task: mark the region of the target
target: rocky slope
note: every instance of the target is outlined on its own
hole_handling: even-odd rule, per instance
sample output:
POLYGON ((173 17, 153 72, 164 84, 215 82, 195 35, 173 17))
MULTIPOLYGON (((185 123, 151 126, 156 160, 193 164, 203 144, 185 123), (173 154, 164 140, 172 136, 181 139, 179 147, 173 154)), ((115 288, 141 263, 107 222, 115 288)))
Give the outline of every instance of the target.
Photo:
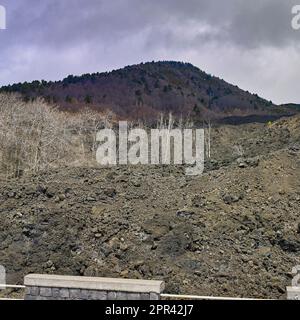
POLYGON ((213 160, 206 165, 207 170, 203 176, 186 177, 182 167, 62 168, 36 176, 24 177, 13 182, 0 181, 0 263, 8 268, 8 283, 22 283, 23 276, 31 272, 95 276, 155 279, 164 279, 167 284, 166 292, 186 294, 270 298, 283 298, 286 286, 291 284, 291 268, 299 264, 300 246, 300 118, 280 120, 272 125, 253 124, 241 126, 222 126, 213 130, 213 160))

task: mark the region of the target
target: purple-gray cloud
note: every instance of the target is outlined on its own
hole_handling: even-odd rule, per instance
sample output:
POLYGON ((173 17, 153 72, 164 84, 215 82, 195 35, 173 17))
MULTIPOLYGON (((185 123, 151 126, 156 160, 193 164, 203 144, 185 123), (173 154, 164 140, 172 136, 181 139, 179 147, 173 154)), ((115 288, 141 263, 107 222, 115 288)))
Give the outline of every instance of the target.
POLYGON ((109 70, 144 61, 161 60, 177 60, 191 62, 205 71, 216 75, 243 88, 261 95, 278 103, 289 102, 300 102, 300 92, 298 88, 298 75, 300 64, 300 31, 296 31, 291 28, 292 6, 297 4, 297 0, 185 0, 116 0, 112 1, 104 0, 0 0, 0 5, 5 5, 7 12, 7 30, 0 30, 0 85, 17 82, 38 79, 55 80, 63 78, 67 75, 109 70))

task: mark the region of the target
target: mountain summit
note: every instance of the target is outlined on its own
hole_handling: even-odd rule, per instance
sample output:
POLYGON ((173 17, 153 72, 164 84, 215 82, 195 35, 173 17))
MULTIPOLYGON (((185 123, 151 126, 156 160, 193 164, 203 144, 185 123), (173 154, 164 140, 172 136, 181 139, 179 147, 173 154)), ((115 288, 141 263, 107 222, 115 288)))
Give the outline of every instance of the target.
POLYGON ((99 111, 112 110, 119 118, 128 119, 152 119, 157 118, 157 114, 171 112, 175 115, 191 116, 201 119, 208 118, 223 118, 231 116, 264 115, 276 114, 287 111, 276 106, 272 102, 261 98, 257 95, 245 91, 218 78, 204 72, 192 64, 170 61, 144 63, 126 67, 121 69, 103 73, 86 74, 79 76, 70 75, 61 81, 49 82, 43 80, 16 84, 2 87, 0 91, 9 92, 20 92, 26 101, 41 96, 48 102, 57 104, 62 110, 77 111, 88 106, 99 111))

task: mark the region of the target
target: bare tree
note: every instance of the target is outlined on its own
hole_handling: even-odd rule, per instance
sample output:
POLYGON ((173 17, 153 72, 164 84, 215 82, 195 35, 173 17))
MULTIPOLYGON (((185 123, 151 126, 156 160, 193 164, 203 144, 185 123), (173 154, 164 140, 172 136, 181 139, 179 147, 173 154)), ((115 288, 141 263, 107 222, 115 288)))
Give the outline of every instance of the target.
POLYGON ((212 124, 210 118, 207 118, 207 119, 203 121, 203 127, 205 130, 206 131, 205 138, 206 155, 208 159, 211 159, 211 134, 212 124))
POLYGON ((39 99, 31 103, 25 103, 17 96, 0 94, 0 170, 8 177, 17 177, 26 171, 31 172, 37 172, 56 164, 62 160, 68 151, 69 141, 65 129, 65 118, 63 113, 59 113, 56 109, 46 104, 43 100, 39 99))
POLYGON ((78 145, 80 154, 80 157, 76 156, 82 164, 86 164, 94 162, 90 160, 96 158, 91 156, 96 152, 97 146, 97 142, 96 138, 98 130, 105 128, 111 128, 113 124, 113 119, 114 115, 110 112, 103 114, 90 109, 86 109, 70 117, 68 125, 69 130, 71 130, 73 134, 74 143, 78 145))

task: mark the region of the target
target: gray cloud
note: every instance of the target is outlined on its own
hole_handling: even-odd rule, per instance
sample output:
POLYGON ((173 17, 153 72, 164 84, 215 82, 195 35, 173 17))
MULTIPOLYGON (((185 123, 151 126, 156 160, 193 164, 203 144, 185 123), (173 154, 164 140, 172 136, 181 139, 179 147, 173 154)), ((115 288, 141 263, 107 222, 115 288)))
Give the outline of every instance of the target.
POLYGON ((297 89, 297 75, 300 65, 300 33, 291 29, 291 9, 296 0, 186 0, 116 0, 112 1, 104 0, 0 0, 1 4, 6 5, 8 16, 8 29, 0 32, 0 85, 14 82, 37 79, 59 79, 67 75, 108 70, 143 61, 152 60, 172 59, 191 62, 205 70, 277 102, 300 102, 300 94, 297 89))

